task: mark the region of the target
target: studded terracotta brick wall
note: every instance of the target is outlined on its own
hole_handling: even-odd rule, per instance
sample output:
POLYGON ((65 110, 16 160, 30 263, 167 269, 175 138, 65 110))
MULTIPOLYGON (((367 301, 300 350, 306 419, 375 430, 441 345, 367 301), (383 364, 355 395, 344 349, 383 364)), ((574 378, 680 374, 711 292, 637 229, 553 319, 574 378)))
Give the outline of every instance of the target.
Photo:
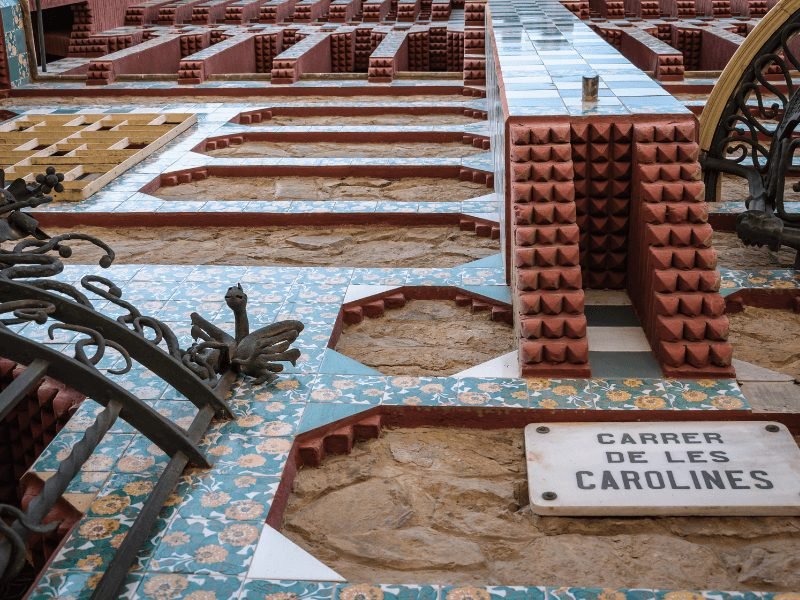
POLYGON ((581 263, 584 288, 623 289, 626 283, 626 265, 628 222, 631 186, 631 145, 632 125, 628 123, 594 122, 581 121, 572 125, 570 129, 575 188, 576 220, 581 232, 581 263))
POLYGON ((280 32, 256 35, 254 41, 255 49, 256 73, 271 73, 273 66, 273 60, 282 50, 282 36, 280 32))
POLYGON ((767 0, 731 0, 731 11, 733 14, 747 17, 752 17, 763 16, 768 11, 767 0))
POLYGON ((421 6, 420 0, 402 0, 398 2, 397 11, 397 21, 415 21, 420 12, 421 6))
POLYGON ((248 2, 238 2, 226 5, 224 19, 225 23, 232 24, 243 24, 257 18, 262 4, 261 0, 252 0, 248 2))
POLYGON ((86 37, 74 37, 70 40, 70 44, 68 53, 70 57, 93 58, 116 52, 120 50, 128 48, 143 41, 144 35, 142 31, 133 31, 129 34, 113 35, 93 35, 86 37))
POLYGON ((355 30, 355 72, 362 72, 366 73, 368 71, 369 57, 372 51, 377 46, 377 42, 373 48, 372 41, 372 29, 365 27, 360 27, 355 30))
MULTIPOLYGON (((20 504, 19 481, 45 448, 65 425, 83 401, 85 397, 49 378, 45 378, 35 391, 31 392, 0 424, 0 503, 20 504)), ((6 388, 25 369, 6 359, 0 358, 0 391, 6 388)))
POLYGON ((343 33, 335 33, 331 35, 331 60, 332 72, 337 73, 350 73, 354 71, 355 61, 355 35, 353 31, 343 33))
POLYGON ((159 7, 157 15, 154 22, 158 25, 167 26, 185 22, 191 19, 192 11, 193 6, 206 0, 184 0, 183 4, 175 2, 159 7))
POLYGON ((673 27, 673 37, 671 45, 682 52, 684 59, 684 65, 686 70, 698 70, 700 66, 703 33, 699 28, 691 27, 673 27))
POLYGON ((276 3, 270 3, 260 6, 258 18, 260 23, 273 23, 285 22, 295 9, 295 4, 294 0, 285 0, 287 1, 276 3))
POLYGON ((210 2, 203 3, 192 8, 191 21, 192 25, 201 25, 212 24, 224 21, 226 13, 226 6, 232 3, 233 0, 217 4, 210 2))
POLYGON ((431 3, 431 21, 445 21, 449 20, 451 12, 451 6, 449 1, 435 0, 431 3))
POLYGON ((590 14, 596 14, 601 18, 620 19, 625 17, 625 11, 624 0, 589 0, 590 14))
POLYGON ((426 72, 430 70, 430 31, 411 31, 408 35, 408 58, 410 71, 417 71, 426 72))
POLYGON ((361 9, 361 4, 360 0, 346 0, 342 2, 334 2, 329 5, 328 22, 337 22, 342 23, 351 21, 354 19, 361 9))
POLYGON ((626 0, 625 11, 637 17, 645 19, 656 19, 660 18, 661 14, 659 3, 657 0, 626 0))
POLYGON ((486 81, 485 27, 479 26, 465 27, 463 44, 464 80, 465 85, 484 85, 486 81))
MULTIPOLYGON (((43 483, 39 477, 27 471, 60 430, 64 427, 86 397, 49 378, 44 378, 36 389, 27 395, 0 423, 0 503, 8 504, 26 509, 30 501, 39 494, 43 483)), ((60 521, 56 531, 43 536, 34 534, 27 542, 29 557, 36 570, 40 569, 46 562, 81 514, 62 498, 45 518, 45 522, 60 521)), ((0 391, 6 388, 25 368, 0 357, 0 391)))
POLYGON ((588 0, 560 0, 560 3, 568 10, 574 14, 579 18, 584 20, 590 18, 590 9, 588 0))
POLYGON ((470 26, 485 26, 485 7, 486 3, 485 0, 470 0, 464 3, 465 19, 465 25, 470 26))
POLYGON ((633 134, 633 195, 629 249, 628 290, 649 340, 667 376, 678 377, 732 376, 731 363, 732 348, 727 341, 729 323, 724 315, 724 301, 719 294, 719 276, 716 270, 716 254, 711 245, 712 230, 707 221, 707 207, 704 201, 704 187, 701 180, 695 120, 687 119, 683 121, 635 124, 633 134))
POLYGON ((509 154, 508 184, 512 206, 512 262, 517 332, 520 337, 520 359, 523 376, 554 375, 582 377, 589 375, 588 352, 580 260, 580 235, 575 198, 575 175, 571 143, 571 129, 569 123, 555 124, 512 124, 508 132, 509 154))
MULTIPOLYGON (((456 30, 447 30, 447 71, 454 72, 463 71, 465 66, 464 51, 464 32, 456 30)), ((484 61, 484 79, 485 77, 485 59, 484 61)))
POLYGON ((295 4, 292 21, 296 23, 307 23, 315 21, 322 18, 327 14, 330 3, 330 0, 300 0, 295 4))
POLYGON ((181 58, 193 53, 209 44, 209 34, 205 32, 200 34, 194 34, 180 35, 170 34, 148 40, 142 44, 124 49, 112 55, 106 55, 89 63, 87 75, 87 85, 104 85, 113 82, 117 76, 124 74, 141 74, 177 72, 181 58))
POLYGON ((717 18, 730 18, 732 14, 731 0, 696 0, 695 7, 698 15, 707 16, 717 18))
POLYGON ((369 1, 362 5, 362 19, 366 22, 373 22, 384 21, 387 17, 391 9, 391 4, 390 0, 369 1))
POLYGON ((613 27, 603 26, 603 24, 598 24, 592 28, 608 43, 618 50, 620 50, 622 41, 623 31, 617 27, 613 27))
POLYGON ((447 57, 448 53, 447 32, 447 27, 430 27, 429 32, 430 66, 430 70, 436 72, 447 70, 447 57))
POLYGON ((667 377, 720 377, 733 375, 727 322, 719 282, 700 173, 695 119, 688 117, 670 121, 667 116, 663 122, 643 123, 596 119, 557 123, 536 121, 511 123, 507 127, 507 198, 510 205, 510 267, 522 373, 527 376, 587 376, 589 372, 583 289, 627 289, 654 351, 667 377))

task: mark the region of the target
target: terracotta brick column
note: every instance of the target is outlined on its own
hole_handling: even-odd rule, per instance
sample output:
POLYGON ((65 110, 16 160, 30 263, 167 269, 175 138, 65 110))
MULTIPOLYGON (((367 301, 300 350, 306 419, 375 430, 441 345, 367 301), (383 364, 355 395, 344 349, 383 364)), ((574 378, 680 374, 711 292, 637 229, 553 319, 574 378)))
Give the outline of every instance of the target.
POLYGON ((707 207, 704 201, 704 186, 701 180, 696 120, 688 118, 671 122, 637 123, 634 127, 633 153, 634 167, 631 221, 628 249, 628 290, 649 340, 667 376, 678 377, 728 377, 735 374, 731 366, 732 346, 727 342, 728 322, 724 314, 724 300, 719 294, 719 275, 716 270, 716 254, 711 246, 712 228, 707 222, 707 207))
POLYGON ((589 375, 587 338, 579 244, 580 238, 575 200, 575 177, 572 155, 570 123, 564 122, 557 124, 511 124, 508 137, 510 202, 512 206, 512 268, 517 331, 520 337, 520 361, 523 375, 530 376, 558 375, 580 377, 589 375))

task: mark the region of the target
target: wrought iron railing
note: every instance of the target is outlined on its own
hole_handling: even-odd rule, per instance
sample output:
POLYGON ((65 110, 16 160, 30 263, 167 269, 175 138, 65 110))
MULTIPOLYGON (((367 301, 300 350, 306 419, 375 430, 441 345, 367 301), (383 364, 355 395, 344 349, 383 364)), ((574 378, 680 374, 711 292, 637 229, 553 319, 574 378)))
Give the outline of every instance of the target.
POLYGON ((0 248, 0 355, 27 367, 0 394, 0 419, 4 418, 48 375, 99 403, 103 408, 53 476, 47 479, 39 495, 30 502, 26 511, 0 504, 0 583, 9 581, 24 567, 26 542, 32 535, 51 532, 58 524, 42 522, 119 417, 141 432, 171 458, 94 592, 92 598, 114 598, 121 586, 142 544, 146 541, 162 507, 186 466, 206 467, 210 466, 198 444, 213 419, 233 417, 224 399, 239 376, 254 376, 256 384, 272 382, 283 368, 280 362, 296 362, 301 352, 290 347, 304 327, 299 321, 284 321, 250 332, 244 291, 239 284, 229 289, 224 299, 234 315, 235 330, 232 336, 196 313, 191 314, 191 336, 196 340, 188 349, 181 349, 178 337, 167 324, 154 317, 143 315, 134 305, 124 300, 120 288, 108 279, 93 274, 82 277, 80 288, 52 278, 63 271, 62 259, 72 254, 68 242, 86 242, 103 250, 98 264, 107 269, 114 260, 114 251, 97 238, 77 232, 49 237, 30 213, 22 211, 51 201, 50 191, 62 191, 63 176, 50 167, 32 183, 17 179, 6 187, 4 171, 0 170, 0 243, 13 244, 9 249, 0 248), (136 360, 192 402, 199 409, 190 426, 183 430, 113 379, 130 371, 136 360), (26 332, 36 326, 46 326, 51 339, 57 330, 77 332, 79 340, 69 347, 71 355, 31 338, 26 332), (124 311, 115 320, 97 311, 90 296, 94 295, 124 311), (123 364, 120 368, 97 369, 110 347, 121 356, 123 364))
MULTIPOLYGON (((736 232, 745 244, 767 246, 774 251, 785 245, 798 251, 794 266, 800 269, 800 213, 788 210, 785 200, 787 177, 791 171, 797 172, 800 165, 794 164, 795 154, 800 146, 797 129, 800 121, 800 10, 784 20, 766 40, 744 68, 716 123, 708 123, 714 130, 713 140, 702 158, 706 188, 706 198, 712 202, 720 196, 721 173, 745 179, 749 190, 745 211, 737 217, 736 232)), ((791 186, 795 192, 800 191, 800 180, 791 186)), ((738 74, 726 68, 725 77, 738 74)), ((762 40, 759 35, 751 35, 754 41, 762 40)), ((722 200, 738 200, 742 198, 724 198, 722 200)), ((738 65, 739 61, 732 60, 731 65, 738 65)))

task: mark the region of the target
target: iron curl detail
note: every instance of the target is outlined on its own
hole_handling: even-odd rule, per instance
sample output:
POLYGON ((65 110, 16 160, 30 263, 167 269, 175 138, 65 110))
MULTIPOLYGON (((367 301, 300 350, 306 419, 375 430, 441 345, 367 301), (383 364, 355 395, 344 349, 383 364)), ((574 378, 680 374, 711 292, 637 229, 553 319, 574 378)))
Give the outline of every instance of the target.
MULTIPOLYGON (((706 199, 711 202, 718 200, 721 175, 744 178, 748 185, 748 198, 721 198, 725 200, 744 200, 747 210, 738 216, 736 228, 738 237, 747 245, 766 246, 774 250, 786 245, 796 251, 795 268, 800 268, 800 214, 788 211, 785 204, 787 177, 800 174, 800 164, 795 164, 795 154, 800 145, 796 140, 800 123, 800 82, 796 79, 800 70, 800 58, 795 53, 800 47, 800 11, 788 17, 763 45, 744 69, 715 127, 714 135, 708 150, 701 158, 706 186, 706 199)), ((800 190, 799 180, 790 187, 796 192, 800 190)))

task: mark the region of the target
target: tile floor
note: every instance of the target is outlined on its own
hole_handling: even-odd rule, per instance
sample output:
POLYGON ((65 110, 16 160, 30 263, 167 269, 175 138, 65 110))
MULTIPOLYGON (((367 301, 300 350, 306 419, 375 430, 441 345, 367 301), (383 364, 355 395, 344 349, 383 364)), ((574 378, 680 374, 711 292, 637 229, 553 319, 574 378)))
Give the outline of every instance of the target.
MULTIPOLYGON (((588 293, 592 368, 602 376, 589 379, 520 379, 509 355, 473 371, 447 378, 382 376, 326 347, 342 303, 365 293, 364 286, 480 286, 481 293, 505 301, 509 296, 499 255, 450 269, 380 269, 118 265, 104 273, 120 285, 124 298, 175 327, 183 345, 188 342, 188 314, 196 308, 216 324, 231 327, 231 316, 221 299, 228 286, 241 280, 250 297, 249 312, 258 323, 298 317, 307 325, 296 345, 303 353, 296 367, 289 366, 273 388, 240 381, 228 399, 238 421, 214 422, 202 444, 214 463, 209 471, 186 471, 125 583, 125 597, 166 599, 255 598, 330 600, 770 600, 777 594, 535 587, 348 584, 269 528, 264 522, 297 435, 361 412, 399 406, 524 410, 569 415, 571 411, 634 411, 645 419, 648 411, 708 411, 714 414, 750 408, 735 380, 674 380, 661 378, 624 294, 595 292, 588 293), (635 366, 635 372, 619 372, 622 363, 635 366)), ((686 114, 688 110, 554 0, 490 0, 491 34, 503 72, 509 107, 515 115, 686 114), (588 68, 602 75, 600 100, 588 105, 580 102, 580 76, 588 68)), ((49 566, 30 598, 87 598, 165 465, 166 456, 123 422, 115 426, 68 490, 96 500, 49 566)), ((138 190, 163 172, 231 162, 191 151, 207 137, 243 131, 271 131, 270 125, 244 126, 230 122, 240 112, 267 107, 272 103, 198 102, 183 104, 152 100, 140 105, 47 107, 17 99, 9 109, 19 113, 193 112, 199 124, 154 156, 131 169, 88 201, 47 207, 52 213, 265 212, 309 212, 316 209, 310 203, 210 202, 166 202, 138 190)), ((453 212, 502 221, 496 196, 490 195, 459 203, 333 203, 334 212, 453 212)), ((121 383, 185 428, 197 409, 145 368, 122 375, 121 383)), ((100 406, 88 399, 31 470, 52 473, 100 406)), ((749 287, 800 288, 800 274, 794 271, 721 271, 725 294, 749 287)), ((468 166, 492 172, 492 155, 485 153, 462 159, 427 159, 424 164, 468 166)), ((63 331, 51 341, 31 323, 25 334, 67 351, 78 336, 63 331)), ((236 164, 335 164, 334 159, 236 159, 236 164)), ((213 81, 184 89, 242 87, 257 90, 270 83, 213 81)), ((172 82, 116 82, 106 89, 166 89, 172 82)), ((423 128, 489 135, 488 123, 423 128)), ((27 83, 22 89, 71 91, 74 82, 27 83)), ((410 124, 392 127, 323 127, 319 130, 354 131, 416 130, 410 124)), ((72 282, 101 269, 68 266, 59 279, 72 282)), ((487 101, 453 97, 441 102, 488 111, 487 101)), ((457 85, 453 81, 398 80, 387 86, 457 85)), ((406 164, 402 159, 353 159, 345 164, 406 164)), ((360 87, 365 81, 330 81, 336 87, 360 87)), ((320 85, 318 81, 300 81, 295 87, 320 85)), ((329 103, 354 103, 340 98, 329 103)))

